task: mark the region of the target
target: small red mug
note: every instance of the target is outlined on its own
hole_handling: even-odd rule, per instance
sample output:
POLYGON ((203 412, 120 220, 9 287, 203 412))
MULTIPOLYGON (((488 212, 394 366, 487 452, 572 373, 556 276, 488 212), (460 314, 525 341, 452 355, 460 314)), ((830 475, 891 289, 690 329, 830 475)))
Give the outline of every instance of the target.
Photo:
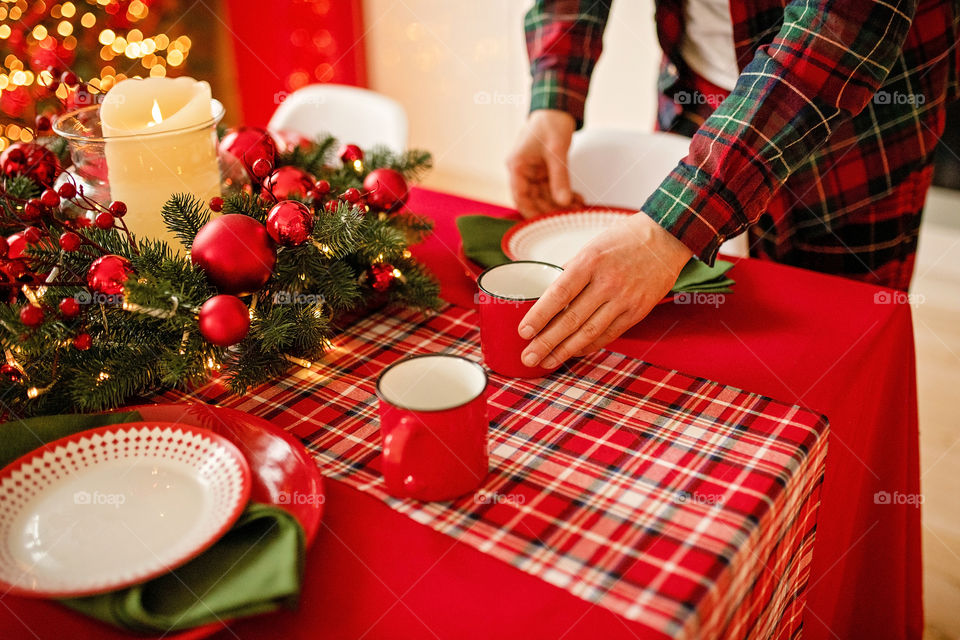
POLYGON ((495 372, 508 377, 529 378, 545 376, 558 368, 530 367, 522 363, 521 354, 530 342, 520 337, 518 331, 520 322, 540 297, 562 272, 562 268, 548 263, 533 261, 515 261, 486 269, 477 279, 480 320, 481 346, 485 365, 495 372))
POLYGON ((424 354, 405 357, 390 365, 381 373, 377 385, 382 446, 382 469, 388 493, 396 497, 430 501, 449 500, 476 490, 488 474, 488 427, 486 395, 487 375, 483 367, 468 358, 446 354, 424 354))

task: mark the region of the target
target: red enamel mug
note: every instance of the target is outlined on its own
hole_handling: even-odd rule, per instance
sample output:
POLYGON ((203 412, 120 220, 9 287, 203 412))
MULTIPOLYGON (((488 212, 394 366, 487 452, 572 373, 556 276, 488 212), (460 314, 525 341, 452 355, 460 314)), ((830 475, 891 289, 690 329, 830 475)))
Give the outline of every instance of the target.
POLYGON ((428 501, 447 500, 475 491, 483 482, 488 472, 488 427, 486 395, 487 375, 483 367, 469 359, 447 354, 422 354, 403 358, 384 369, 377 382, 382 446, 382 469, 388 493, 396 497, 428 501))
POLYGON ((486 269, 477 279, 479 289, 478 298, 480 318, 481 347, 485 365, 495 372, 508 377, 529 378, 545 376, 558 368, 530 367, 522 363, 521 354, 531 341, 520 338, 518 331, 519 323, 540 297, 562 272, 562 268, 548 263, 533 261, 515 261, 486 269))

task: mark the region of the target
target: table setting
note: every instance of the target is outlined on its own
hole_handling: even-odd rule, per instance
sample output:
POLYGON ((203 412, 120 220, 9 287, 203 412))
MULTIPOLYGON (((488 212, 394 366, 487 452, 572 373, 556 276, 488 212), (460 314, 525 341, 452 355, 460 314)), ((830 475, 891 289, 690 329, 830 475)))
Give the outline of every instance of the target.
MULTIPOLYGON (((918 484, 915 454, 915 397, 908 310, 876 303, 877 287, 751 259, 690 261, 650 316, 603 350, 549 367, 523 365, 519 323, 583 245, 633 212, 599 204, 523 221, 514 210, 412 185, 432 166, 431 155, 250 126, 220 127, 226 111, 206 83, 182 77, 119 81, 97 104, 62 110, 46 137, 10 146, 0 156, 3 265, 0 487, 0 633, 4 638, 405 637, 516 637, 787 638, 912 625, 919 513, 872 498, 878 491, 908 491, 918 484), (841 328, 827 324, 838 313, 850 320, 841 328), (884 437, 891 423, 909 427, 884 437)), ((64 76, 68 94, 85 86, 64 76)))

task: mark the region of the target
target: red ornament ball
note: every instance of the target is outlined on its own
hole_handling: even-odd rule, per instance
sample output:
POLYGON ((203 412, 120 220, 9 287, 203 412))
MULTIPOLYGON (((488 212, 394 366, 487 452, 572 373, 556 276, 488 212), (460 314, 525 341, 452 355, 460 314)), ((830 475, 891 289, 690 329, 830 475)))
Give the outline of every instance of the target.
POLYGON ((278 200, 286 200, 292 197, 306 198, 314 187, 315 178, 307 172, 297 167, 291 166, 282 166, 273 171, 266 179, 263 184, 264 189, 270 193, 278 200))
POLYGON ((17 383, 22 382, 23 374, 16 366, 5 362, 0 368, 0 375, 2 375, 11 382, 17 383))
POLYGON ((207 341, 217 346, 226 347, 239 343, 248 333, 250 325, 250 318, 248 308, 237 296, 221 294, 211 298, 202 305, 199 314, 199 331, 207 341))
POLYGON ((0 156, 0 169, 5 176, 10 177, 18 175, 25 175, 44 187, 50 188, 61 169, 57 157, 47 148, 39 144, 18 142, 10 145, 0 156))
POLYGON ((363 151, 358 145, 352 144, 346 144, 341 147, 338 154, 340 159, 344 165, 351 165, 358 160, 362 161, 364 157, 363 151))
POLYGON ((20 320, 25 326, 32 328, 36 328, 43 322, 45 315, 42 308, 31 304, 27 304, 22 307, 19 314, 20 320))
POLYGON ((406 181, 400 172, 390 168, 380 168, 370 172, 364 180, 363 185, 366 195, 367 203, 372 207, 386 211, 391 211, 403 205, 409 196, 409 188, 406 181))
POLYGON ((92 339, 89 333, 83 332, 74 337, 72 343, 75 348, 80 351, 84 351, 89 350, 92 345, 92 339))
POLYGON ((107 295, 116 295, 122 293, 125 282, 134 272, 132 265, 128 259, 118 255, 108 254, 96 259, 91 265, 87 273, 87 284, 91 290, 107 295))
POLYGON ((228 132, 220 142, 218 147, 223 167, 227 177, 241 182, 257 161, 264 158, 272 167, 275 162, 277 154, 277 146, 272 136, 264 129, 256 127, 239 127, 228 132))
POLYGON ((219 196, 215 196, 210 199, 209 206, 210 210, 216 212, 221 212, 223 207, 223 198, 219 196))
POLYGON ((237 295, 249 294, 258 290, 269 280, 276 258, 276 248, 265 227, 254 219, 242 214, 226 214, 210 221, 202 227, 195 237, 191 251, 191 262, 204 271, 209 279, 221 292, 237 295))
POLYGON ((7 237, 8 250, 7 257, 12 259, 22 258, 27 245, 27 240, 24 236, 23 232, 15 233, 7 237))
POLYGON ((275 204, 267 216, 266 225, 267 232, 274 241, 284 246, 299 246, 310 237, 313 226, 313 214, 309 207, 299 201, 287 200, 275 204))
POLYGON ((252 163, 252 173, 256 178, 263 179, 269 175, 272 169, 272 163, 265 159, 261 158, 252 163))
POLYGON ((371 287, 377 291, 386 291, 391 285, 395 279, 394 272, 395 268, 391 265, 387 263, 375 263, 370 268, 370 273, 371 287))
POLYGON ((61 300, 58 306, 60 314, 65 318, 72 318, 78 315, 80 311, 80 305, 74 297, 68 297, 61 300))
POLYGON ((65 251, 70 252, 76 251, 81 246, 82 241, 79 235, 70 231, 66 231, 60 235, 59 242, 60 248, 65 251))

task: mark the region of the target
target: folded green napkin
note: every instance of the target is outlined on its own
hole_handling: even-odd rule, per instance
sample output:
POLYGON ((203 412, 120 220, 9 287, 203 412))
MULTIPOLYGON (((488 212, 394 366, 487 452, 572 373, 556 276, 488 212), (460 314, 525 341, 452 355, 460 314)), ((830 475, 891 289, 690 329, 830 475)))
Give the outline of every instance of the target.
MULTIPOLYGON (((304 555, 304 533, 296 518, 282 508, 252 502, 229 531, 201 555, 171 572, 144 583, 110 593, 60 601, 67 607, 128 631, 163 634, 213 622, 261 613, 296 604, 301 585, 304 555)), ((5 465, 45 443, 87 429, 142 420, 138 411, 114 414, 51 416, 12 421, 0 426, 0 461, 5 465)))
MULTIPOLYGON (((512 220, 483 215, 467 215, 456 218, 456 223, 462 239, 464 255, 485 268, 505 263, 510 261, 501 248, 501 240, 506 231, 518 222, 512 220)), ((671 292, 700 292, 719 293, 731 291, 730 287, 735 282, 725 275, 734 264, 718 259, 713 268, 696 259, 691 259, 681 272, 671 292)))

